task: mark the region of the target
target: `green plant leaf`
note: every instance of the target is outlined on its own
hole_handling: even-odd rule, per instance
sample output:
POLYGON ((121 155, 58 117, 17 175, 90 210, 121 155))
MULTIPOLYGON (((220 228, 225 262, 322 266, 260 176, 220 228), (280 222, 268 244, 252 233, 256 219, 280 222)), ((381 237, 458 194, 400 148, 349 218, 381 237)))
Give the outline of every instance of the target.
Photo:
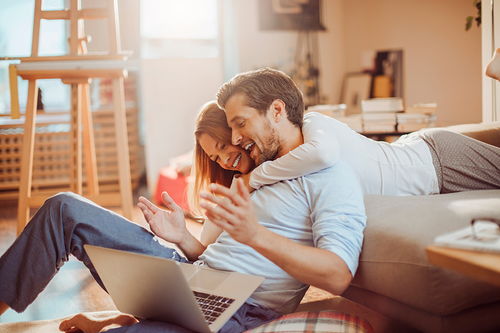
POLYGON ((474 18, 472 16, 468 16, 467 18, 466 16, 466 22, 465 29, 466 31, 471 30, 469 29, 473 26, 472 25, 474 18))

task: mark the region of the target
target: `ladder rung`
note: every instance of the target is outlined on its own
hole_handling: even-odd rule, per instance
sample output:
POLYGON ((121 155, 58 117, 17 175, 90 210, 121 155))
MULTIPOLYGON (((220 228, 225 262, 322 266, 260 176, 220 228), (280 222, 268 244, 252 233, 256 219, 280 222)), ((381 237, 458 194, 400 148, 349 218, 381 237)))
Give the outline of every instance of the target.
POLYGON ((51 20, 68 20, 70 19, 70 15, 69 10, 51 10, 49 11, 41 11, 41 17, 42 19, 51 20))
MULTIPOLYGON (((93 19, 105 19, 108 17, 108 13, 107 9, 101 8, 85 8, 87 9, 82 9, 78 11, 78 19, 86 19, 84 20, 93 19)), ((48 20, 70 20, 70 10, 51 10, 49 11, 41 11, 41 18, 48 20)))

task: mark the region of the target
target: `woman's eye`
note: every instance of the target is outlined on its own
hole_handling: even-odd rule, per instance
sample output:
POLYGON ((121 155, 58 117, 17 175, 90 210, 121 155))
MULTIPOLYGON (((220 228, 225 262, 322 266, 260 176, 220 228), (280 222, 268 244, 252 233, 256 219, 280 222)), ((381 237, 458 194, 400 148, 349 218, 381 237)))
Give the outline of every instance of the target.
POLYGON ((241 122, 237 125, 241 128, 245 126, 245 122, 241 122))
POLYGON ((226 148, 226 144, 222 144, 221 143, 220 150, 224 150, 226 148))

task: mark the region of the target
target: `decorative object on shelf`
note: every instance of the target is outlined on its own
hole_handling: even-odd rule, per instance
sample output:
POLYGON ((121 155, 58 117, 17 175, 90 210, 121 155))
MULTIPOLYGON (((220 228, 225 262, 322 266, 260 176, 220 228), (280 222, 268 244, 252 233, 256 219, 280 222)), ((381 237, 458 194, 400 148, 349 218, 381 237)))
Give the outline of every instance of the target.
POLYGON ((371 74, 367 73, 349 73, 345 76, 342 88, 341 97, 341 103, 347 104, 346 115, 358 114, 361 113, 361 101, 369 98, 370 94, 371 74))
POLYGON ((403 98, 404 93, 403 88, 403 50, 382 50, 376 52, 375 61, 375 66, 373 74, 373 81, 371 93, 371 97, 379 98, 392 97, 398 97, 403 98))

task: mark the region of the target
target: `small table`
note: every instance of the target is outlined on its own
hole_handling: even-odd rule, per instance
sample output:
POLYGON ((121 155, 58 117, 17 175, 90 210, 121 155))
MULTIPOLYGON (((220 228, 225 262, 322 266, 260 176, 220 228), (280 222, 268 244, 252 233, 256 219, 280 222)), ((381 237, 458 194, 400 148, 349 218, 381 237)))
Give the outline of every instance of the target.
POLYGON ((500 254, 450 248, 432 245, 426 248, 427 255, 430 262, 435 265, 457 271, 467 276, 493 284, 500 287, 500 254))

